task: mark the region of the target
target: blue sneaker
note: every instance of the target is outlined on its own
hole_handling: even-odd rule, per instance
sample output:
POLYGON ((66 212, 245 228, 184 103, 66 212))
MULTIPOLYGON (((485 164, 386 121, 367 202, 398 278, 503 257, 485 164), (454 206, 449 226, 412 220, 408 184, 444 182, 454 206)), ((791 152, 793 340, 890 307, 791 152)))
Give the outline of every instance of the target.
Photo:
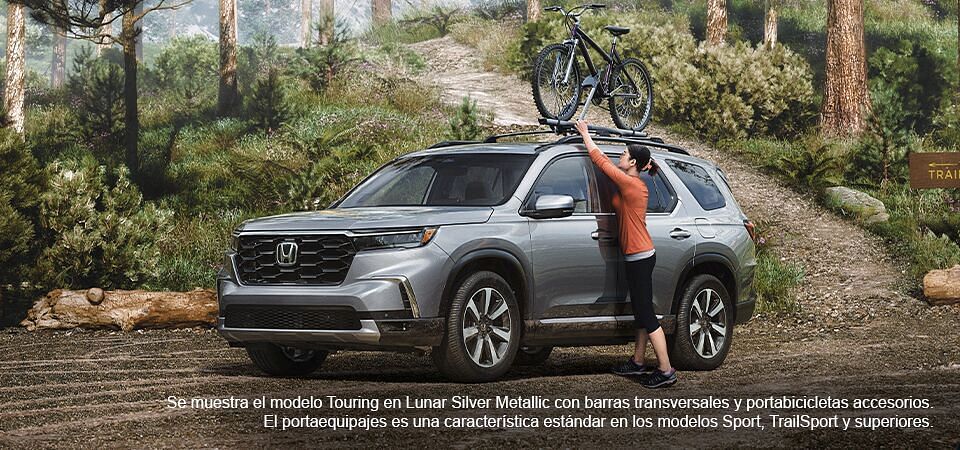
POLYGON ((669 374, 666 373, 656 368, 653 373, 641 380, 640 384, 647 388, 655 388, 666 387, 675 384, 677 381, 676 369, 672 369, 669 374))
POLYGON ((629 360, 617 366, 615 366, 611 369, 614 374, 625 376, 630 375, 648 375, 654 372, 656 368, 652 366, 648 366, 636 363, 632 356, 629 360))

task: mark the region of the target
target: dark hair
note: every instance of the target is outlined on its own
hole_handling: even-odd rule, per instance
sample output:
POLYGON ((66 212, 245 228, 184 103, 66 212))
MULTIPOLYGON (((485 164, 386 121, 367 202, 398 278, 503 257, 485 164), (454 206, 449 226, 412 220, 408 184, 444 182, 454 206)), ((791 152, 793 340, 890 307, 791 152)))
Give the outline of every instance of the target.
POLYGON ((627 147, 630 157, 636 161, 638 169, 645 167, 649 161, 651 165, 648 173, 652 176, 656 175, 658 168, 656 162, 652 160, 650 149, 645 146, 637 144, 628 144, 627 147))

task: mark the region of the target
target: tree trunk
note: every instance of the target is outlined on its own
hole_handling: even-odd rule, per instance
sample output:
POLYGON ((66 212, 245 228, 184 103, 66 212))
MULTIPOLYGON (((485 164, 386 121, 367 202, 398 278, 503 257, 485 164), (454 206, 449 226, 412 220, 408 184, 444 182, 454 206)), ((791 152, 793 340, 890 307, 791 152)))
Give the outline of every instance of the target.
POLYGON ((59 27, 52 27, 54 34, 54 44, 52 53, 51 68, 51 86, 56 89, 62 87, 65 80, 67 40, 66 36, 59 27))
POLYGON ((122 18, 122 24, 121 39, 123 50, 124 76, 124 100, 125 108, 124 121, 125 125, 124 138, 126 162, 133 180, 139 180, 139 165, 138 144, 139 128, 137 83, 138 69, 136 50, 136 23, 133 11, 127 11, 122 18))
POLYGON ((15 131, 22 134, 24 130, 24 105, 25 87, 24 83, 25 67, 25 31, 24 6, 8 2, 7 11, 7 35, 6 58, 6 68, 4 92, 4 104, 7 119, 15 131))
MULTIPOLYGON (((138 62, 143 62, 143 46, 142 25, 142 21, 136 21, 135 28, 136 58, 138 62)), ((143 10, 143 1, 139 1, 134 8, 134 13, 136 17, 141 17, 143 10)))
POLYGON ((31 331, 38 329, 105 328, 127 330, 146 328, 177 328, 208 325, 215 325, 218 312, 216 293, 211 290, 198 289, 187 292, 103 291, 92 289, 85 291, 54 290, 36 302, 20 325, 31 331))
POLYGON ((371 0, 372 6, 372 21, 374 25, 383 25, 389 23, 392 18, 392 0, 371 0))
POLYGON ((335 0, 321 0, 319 18, 321 27, 319 35, 319 44, 322 46, 328 45, 332 41, 335 30, 335 0))
POLYGON ((956 265, 950 269, 938 270, 933 270, 927 273, 923 279, 923 293, 929 303, 935 305, 939 305, 956 303, 960 303, 960 265, 956 265))
POLYGON ((871 107, 867 81, 863 15, 863 0, 828 0, 828 11, 827 36, 824 98, 821 117, 821 130, 824 135, 851 136, 860 134, 866 128, 866 119, 871 107))
POLYGON ((220 29, 219 38, 220 46, 218 106, 218 115, 225 116, 233 114, 239 103, 239 97, 237 77, 237 5, 236 0, 219 0, 220 14, 220 29))
POLYGON ((540 20, 542 12, 541 4, 541 0, 527 0, 527 22, 535 22, 540 20))
POLYGON ((777 42, 778 20, 778 16, 776 6, 772 1, 768 0, 768 7, 765 20, 763 44, 765 48, 771 49, 776 46, 777 42))
MULTIPOLYGON (((98 57, 102 55, 103 51, 111 47, 111 41, 102 37, 112 35, 112 23, 108 24, 105 24, 100 27, 98 33, 101 37, 101 42, 96 45, 96 54, 98 57)), ((108 9, 107 0, 100 0, 99 3, 101 11, 108 9)), ((109 20, 108 15, 103 18, 105 22, 109 20)))
POLYGON ((720 45, 724 43, 727 30, 727 15, 726 0, 707 0, 707 16, 706 39, 708 45, 720 45))
POLYGON ((312 0, 301 0, 301 46, 304 48, 308 48, 311 46, 313 34, 312 31, 312 16, 313 4, 312 0))

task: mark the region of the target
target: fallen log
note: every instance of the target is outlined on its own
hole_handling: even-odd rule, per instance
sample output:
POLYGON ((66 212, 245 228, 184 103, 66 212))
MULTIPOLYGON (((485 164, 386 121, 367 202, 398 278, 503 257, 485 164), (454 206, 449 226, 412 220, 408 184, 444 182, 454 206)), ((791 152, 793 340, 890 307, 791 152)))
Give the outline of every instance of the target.
POLYGON ((20 325, 26 327, 28 331, 39 329, 103 328, 128 331, 143 328, 179 328, 215 325, 218 312, 217 298, 213 290, 199 288, 186 292, 155 292, 136 290, 105 291, 95 288, 87 290, 54 290, 36 302, 20 325))
POLYGON ((923 287, 924 295, 932 305, 941 305, 955 303, 960 303, 960 265, 956 265, 950 269, 940 270, 933 270, 927 273, 923 279, 923 287))

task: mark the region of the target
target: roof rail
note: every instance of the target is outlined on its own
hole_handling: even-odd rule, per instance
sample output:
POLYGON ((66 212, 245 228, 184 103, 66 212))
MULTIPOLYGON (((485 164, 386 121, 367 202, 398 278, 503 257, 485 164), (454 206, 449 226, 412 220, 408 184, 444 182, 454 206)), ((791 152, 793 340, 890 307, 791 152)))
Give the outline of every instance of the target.
POLYGON ((462 140, 448 140, 444 141, 438 142, 426 148, 433 149, 446 147, 460 145, 481 143, 480 141, 462 140))

